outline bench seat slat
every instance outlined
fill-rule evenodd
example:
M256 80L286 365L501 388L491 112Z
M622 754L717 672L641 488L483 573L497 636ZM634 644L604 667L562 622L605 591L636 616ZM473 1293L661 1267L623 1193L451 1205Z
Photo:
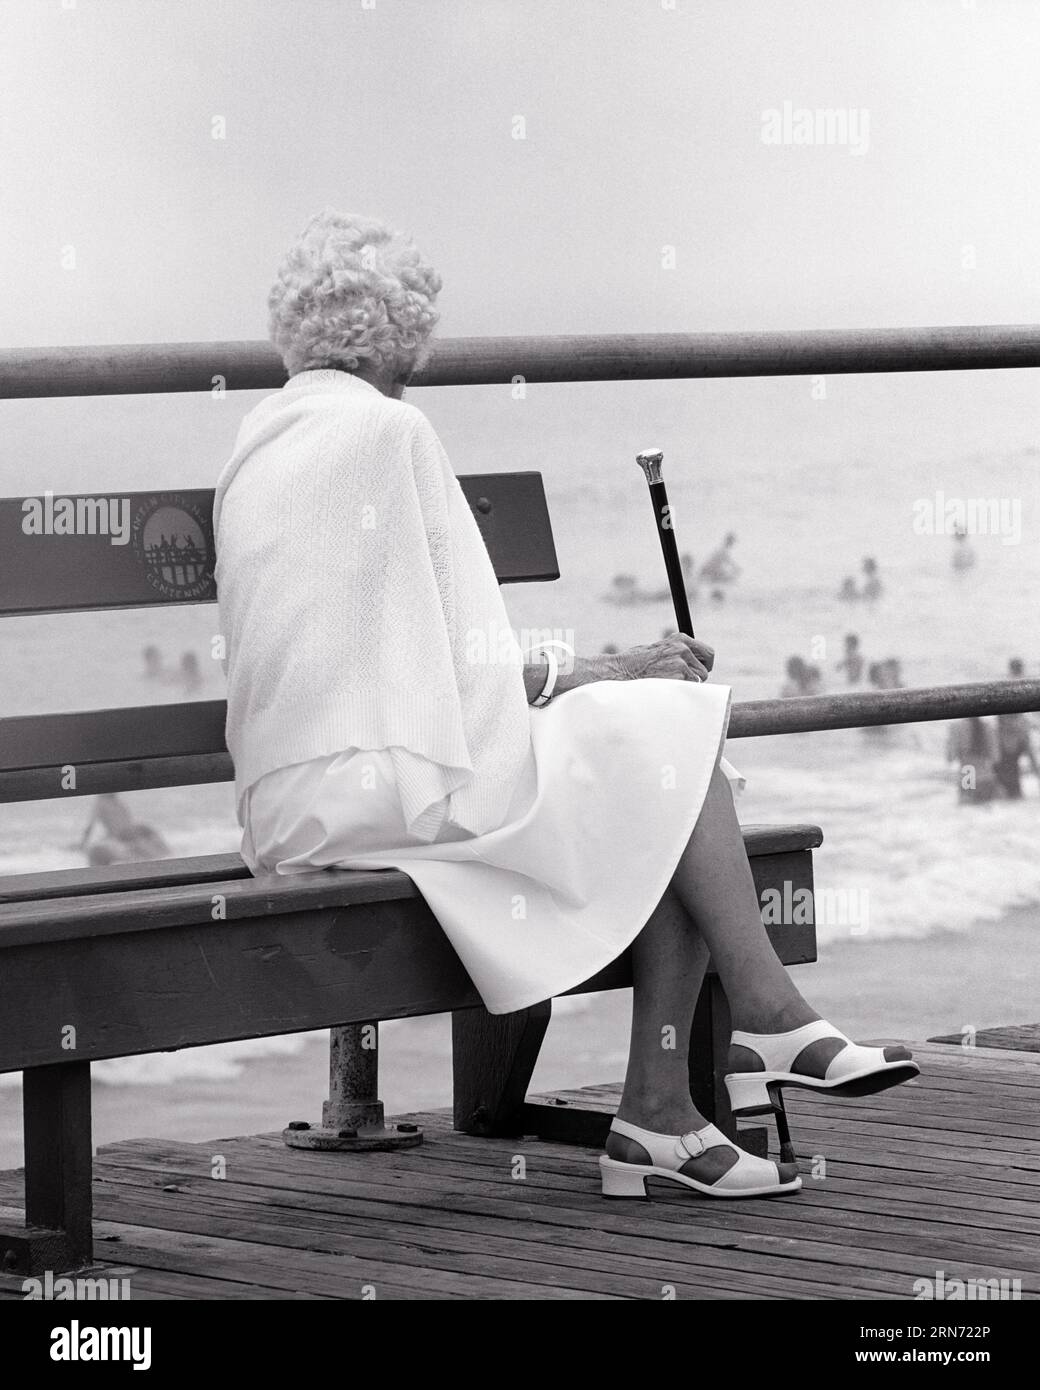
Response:
M19 876L7 888L0 879L0 948L192 924L220 926L213 912L215 894L225 900L227 919L262 918L268 915L407 899L420 896L410 878L398 870L325 870L308 874L251 876L237 856L215 856L186 860L157 861L149 865L121 865L109 869L65 871L48 875L44 893L30 889L34 875ZM823 840L819 828L811 826L749 827L743 835L751 859L800 853L815 847ZM233 876L214 878L220 867L231 867Z
M417 889L406 875L393 869L368 871L330 870L299 875L250 877L204 883L183 884L173 883L161 887L0 904L0 951L13 947L193 925L209 926L218 932L226 921L280 916L420 897ZM214 917L214 898L223 898L226 918Z
M185 885L251 877L239 853L231 853L138 862L97 867L74 868L42 872L0 876L0 904L177 885ZM750 858L817 848L823 842L820 827L810 825L753 825L742 826L745 848Z
M0 904L177 885L214 882L249 877L249 872L239 854L232 853L168 859L0 876Z

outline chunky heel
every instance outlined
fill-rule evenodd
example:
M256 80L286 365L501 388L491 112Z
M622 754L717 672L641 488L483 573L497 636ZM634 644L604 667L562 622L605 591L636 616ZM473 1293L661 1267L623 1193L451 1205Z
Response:
M738 1117L774 1113L782 1163L795 1161L783 1098L782 1087L795 1087L817 1092L856 1097L875 1094L897 1084L914 1079L920 1070L908 1050L900 1046L865 1046L854 1043L825 1020L819 1020L781 1034L753 1034L735 1029L730 1040L733 1046L755 1053L761 1065L758 1071L729 1073L724 1077L733 1114ZM840 1043L821 1076L798 1069L802 1056L814 1042L826 1041Z
M778 1108L772 1090L765 1076L757 1073L729 1073L724 1078L733 1115L741 1117L773 1112Z
M606 1197L635 1198L647 1198L645 1173L635 1165L627 1164L602 1156L600 1162L602 1181L602 1194Z
M709 1124L683 1135L660 1134L616 1118L611 1122L611 1131L634 1141L644 1149L650 1162L629 1164L604 1154L600 1159L603 1195L607 1197L650 1199L645 1182L651 1177L683 1186L706 1196L720 1198L763 1197L798 1191L802 1183L795 1166L779 1166L772 1161L749 1154L731 1141L714 1125ZM736 1156L732 1165L708 1183L685 1171L690 1162L716 1147L726 1149Z

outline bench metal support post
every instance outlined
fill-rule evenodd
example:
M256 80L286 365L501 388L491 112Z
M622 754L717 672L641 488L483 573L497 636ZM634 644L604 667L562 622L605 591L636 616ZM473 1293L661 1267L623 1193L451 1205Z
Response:
M405 1124L387 1130L384 1121L384 1107L378 1096L378 1022L336 1026L330 1030L330 1098L324 1103L321 1126L301 1121L292 1122L283 1132L283 1139L289 1147L340 1151L383 1150L411 1147L423 1142L420 1126Z
M0 1269L7 1274L37 1275L49 1270L56 1273L84 1267L92 1262L92 1161L90 1063L86 1061L46 1065L25 1070L23 1077L23 1112L25 1155L25 1229L0 1228Z

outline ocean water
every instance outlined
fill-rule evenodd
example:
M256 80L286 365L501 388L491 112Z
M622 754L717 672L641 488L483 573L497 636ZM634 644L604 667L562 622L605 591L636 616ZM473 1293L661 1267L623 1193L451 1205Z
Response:
M665 584L637 450L662 447L679 545L700 560L732 529L742 574L719 604L704 596L694 604L694 626L717 649L716 680L731 685L735 701L779 694L785 660L797 653L821 668L826 691L847 689L836 669L846 632L858 632L867 661L896 657L909 686L1004 676L1010 656L1021 656L1030 675L1039 673L1040 461L1035 372L830 378L825 399L814 399L808 379L530 387L522 400L505 388L438 389L413 394L437 426L460 473L538 467L545 477L563 576L556 584L508 587L505 596L516 628L563 628L583 653L654 640L673 623L668 601L618 607L603 600L616 573L631 573L649 590ZM1040 899L1040 787L1027 778L1025 801L959 807L952 767L945 762L946 725L921 723L880 733L857 730L731 742L727 755L749 778L739 811L744 821L808 821L822 825L826 842L817 855L817 886L832 895L819 926L823 942L868 933L873 941L963 931ZM0 490L6 495L212 485L243 413L258 398L249 393L218 402L192 396L0 403ZM212 607L3 621L0 708L10 714L184 699L174 668L185 650L199 655L204 683L192 698L220 697L222 672L208 654L217 619ZM0 807L0 873L67 867L84 862L77 846L92 805L87 799ZM239 843L229 786L134 793L134 811L159 829L176 855L230 851ZM114 1082L231 1074L243 1055L276 1055L303 1045L291 1037L99 1065L98 1078ZM975 566L957 573L949 534L922 534L913 521L940 492L945 499L994 499L1017 524L1018 535L974 535ZM867 555L877 557L884 588L875 604L842 602L837 589ZM149 642L161 647L170 677L147 679L140 654Z

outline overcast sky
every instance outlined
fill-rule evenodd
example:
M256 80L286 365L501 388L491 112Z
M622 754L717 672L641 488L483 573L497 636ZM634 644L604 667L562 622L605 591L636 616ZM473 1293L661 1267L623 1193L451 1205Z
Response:
M266 292L283 249L309 215L324 205L372 213L410 229L444 273L444 334L722 329L1034 320L1040 317L1040 184L1036 178L1040 105L1040 6L1031 0L743 0L424 0L139 0L0 0L0 259L3 345L263 337ZM839 109L867 122L865 147L764 143L763 111Z

